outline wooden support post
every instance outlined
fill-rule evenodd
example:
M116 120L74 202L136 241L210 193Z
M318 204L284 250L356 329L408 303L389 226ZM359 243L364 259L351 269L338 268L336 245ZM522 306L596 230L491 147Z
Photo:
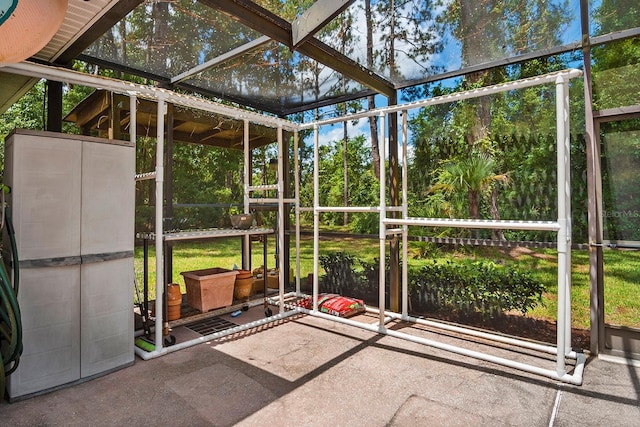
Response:
M60 82L48 80L46 84L47 88L47 116L46 131L62 133L62 83Z

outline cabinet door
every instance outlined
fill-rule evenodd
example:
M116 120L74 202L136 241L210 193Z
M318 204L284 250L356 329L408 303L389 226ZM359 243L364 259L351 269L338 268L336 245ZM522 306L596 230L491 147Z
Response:
M133 250L134 242L135 194L135 152L134 147L107 143L100 143L85 141L83 145L82 162L82 206L81 229L81 255L88 255L105 254Z
M80 256L80 198L81 144L77 141L48 137L44 135L26 135L14 134L7 142L7 163L5 173L5 180L12 188L10 204L12 210L19 256L23 260L32 260Z
M80 265L55 267L21 269L20 293L18 299L22 313L23 331L23 350L18 369L7 378L8 392L12 399L62 385L80 379Z
M81 374L83 378L103 373L133 362L134 357L133 342L133 260L135 200L135 151L133 147L106 142L84 141L82 156L82 205L81 228L81 252L83 261L81 273Z
M81 374L83 378L106 372L134 362L133 317L133 257L81 265Z

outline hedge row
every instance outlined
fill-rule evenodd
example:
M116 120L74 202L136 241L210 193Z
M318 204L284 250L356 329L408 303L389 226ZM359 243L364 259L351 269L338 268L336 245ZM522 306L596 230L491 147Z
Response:
M436 260L431 264L409 270L409 286L410 305L412 313L424 313L435 312L442 309L467 314L479 313L490 317L516 309L524 314L542 301L542 294L545 289L543 284L537 281L528 273L487 261L481 261L470 263L439 262ZM363 299L368 303L377 305L379 264L363 262L344 252L337 252L319 257L319 261L325 272L319 282L321 291L341 294ZM388 259L387 261L387 284L388 280Z

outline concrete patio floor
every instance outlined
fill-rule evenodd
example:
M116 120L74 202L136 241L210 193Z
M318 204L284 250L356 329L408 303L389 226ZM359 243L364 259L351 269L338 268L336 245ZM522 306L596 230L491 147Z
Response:
M314 317L298 315L218 340L177 351L149 361L136 360L134 365L94 380L14 403L0 403L0 424L10 426L112 426L135 425L185 426L318 426L322 425L341 426L640 426L640 368L592 358L586 362L583 386L566 385L553 380ZM554 367L553 357L523 353L519 358L535 358ZM417 334L432 334L405 324L395 324L393 328L414 328ZM257 307L244 314L258 316L262 309ZM439 336L443 341L459 339L451 336Z

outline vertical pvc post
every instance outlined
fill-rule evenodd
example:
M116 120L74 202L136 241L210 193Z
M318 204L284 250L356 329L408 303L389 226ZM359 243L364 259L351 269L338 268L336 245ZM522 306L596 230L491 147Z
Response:
M313 277L313 311L318 311L318 276L319 270L318 266L319 252L319 132L318 125L314 123L314 150L313 187L314 191L313 195L314 235Z
M562 77L563 82L562 86L563 92L563 116L564 138L563 144L564 152L565 171L563 195L565 199L566 221L566 240L567 248L565 260L565 285L566 289L565 308L565 343L564 350L565 356L571 352L571 326L572 322L571 309L571 295L572 281L571 277L572 267L572 256L571 249L572 241L571 200L571 170L570 165L571 161L570 144L570 110L569 87L569 79Z
M278 193L278 230L277 243L279 258L278 256L279 274L279 302L280 314L283 314L285 310L284 297L284 287L285 273L289 274L283 270L285 265L284 258L284 246L285 232L284 228L285 224L284 215L285 215L284 202L284 162L283 129L280 124L277 129L278 151L278 179L277 183Z
M559 75L556 80L556 116L557 138L557 189L558 217L559 229L557 237L558 267L558 283L557 348L556 370L558 375L562 377L566 372L565 358L566 350L566 323L568 318L567 313L568 296L567 281L567 274L570 279L570 268L567 264L568 255L569 225L567 219L568 210L566 193L568 187L567 176L566 141L567 137L565 123L567 111L564 104L565 100L565 86L563 76Z
M135 145L137 141L137 98L135 93L130 93L130 99L129 97L130 107L130 121L129 128L130 142Z
M249 213L249 197L250 197L248 188L250 183L251 172L250 157L250 153L251 149L250 146L249 123L248 119L244 119L243 146L243 156L244 165L243 169L244 183L244 190L243 192L244 196L243 205L244 203L243 212L245 213ZM243 269L248 270L250 267L251 258L250 243L250 236L246 234L243 238ZM266 239L266 235L261 237Z
M300 286L301 286L300 269L300 205L299 198L300 184L299 161L299 135L297 129L294 132L294 182L295 216L296 256L296 292L298 295L301 291Z
M408 161L407 156L408 134L408 110L402 111L402 155L403 159L402 164L402 215L403 219L408 218ZM408 314L408 252L408 225L402 225L402 255L403 259L402 268L402 316L407 318Z
M163 342L163 333L166 325L163 322L164 279L163 226L163 195L164 173L164 116L166 112L166 105L164 97L158 97L157 115L156 160L155 195L156 199L155 208L155 246L156 268L156 309L155 347L156 351L161 351Z
M384 113L380 113L379 117L380 137L379 135L380 167L379 196L380 200L379 225L379 313L379 329L385 329L385 300L386 278L386 267L385 263L386 253L386 226L384 222L386 218L386 161L385 128L386 126Z

